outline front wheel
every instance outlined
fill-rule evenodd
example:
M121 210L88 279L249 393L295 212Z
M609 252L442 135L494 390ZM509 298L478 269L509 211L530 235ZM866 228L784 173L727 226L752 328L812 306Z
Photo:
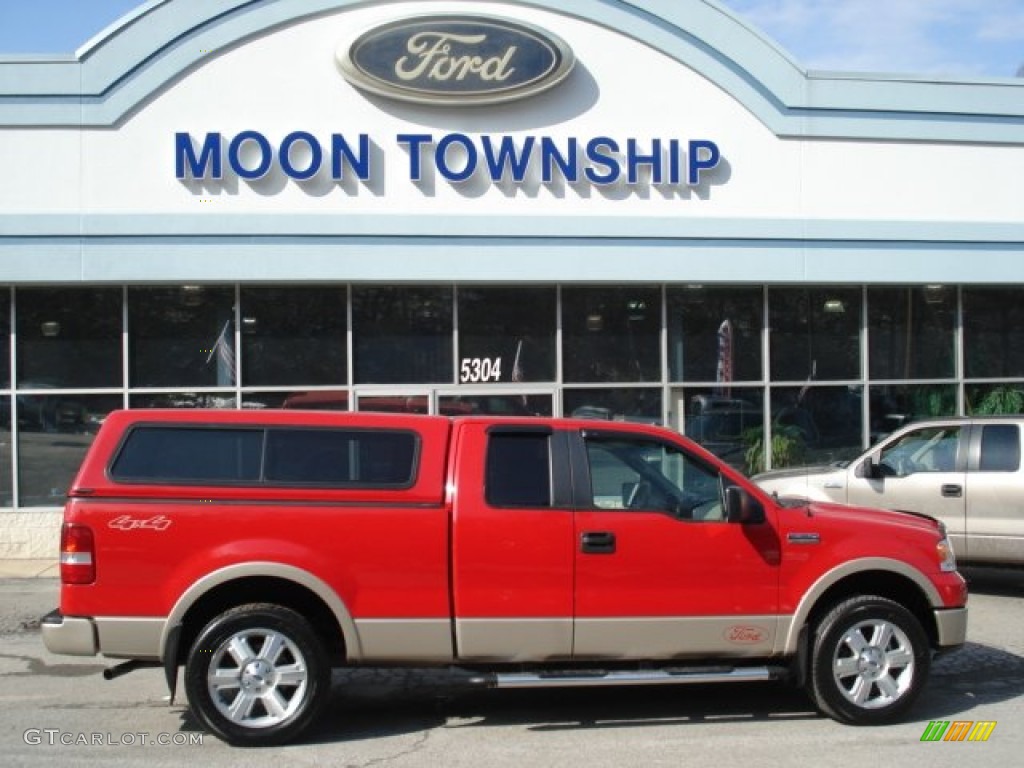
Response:
M930 651L927 636L916 617L899 604L881 597L862 596L847 600L835 606L818 624L815 632L809 680L809 694L821 710L838 721L854 724L876 724L893 720L906 712L920 692L930 668Z
M200 633L190 650L185 675L187 696L193 712L206 728L229 743L238 746L262 746L279 744L295 739L314 721L329 696L330 667L322 645L307 621L295 611L273 604L250 604L234 608L213 619Z

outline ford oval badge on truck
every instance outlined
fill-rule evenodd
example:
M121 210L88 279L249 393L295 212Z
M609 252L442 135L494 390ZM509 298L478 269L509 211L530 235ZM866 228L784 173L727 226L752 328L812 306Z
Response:
M555 35L524 23L488 16L432 15L400 20L371 29L337 50L339 68L347 80L361 89L399 100L437 105L493 104L525 98L553 87L565 79L574 67L574 56L567 44Z

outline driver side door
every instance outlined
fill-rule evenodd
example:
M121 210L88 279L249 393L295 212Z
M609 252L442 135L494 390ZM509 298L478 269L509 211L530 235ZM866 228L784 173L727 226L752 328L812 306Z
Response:
M771 650L777 629L779 544L772 519L750 526L724 520L724 488L728 480L715 465L687 452L683 446L642 435L611 430L585 430L574 441L576 576L573 656L577 658L664 658L694 654L723 656L765 654Z

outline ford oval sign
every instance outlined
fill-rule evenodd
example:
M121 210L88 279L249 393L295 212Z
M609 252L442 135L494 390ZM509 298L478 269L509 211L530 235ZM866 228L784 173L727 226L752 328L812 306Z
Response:
M399 100L440 105L491 104L521 99L553 87L567 77L574 64L574 57L570 48L557 36L526 24L496 17L451 15L432 15L401 20L371 29L337 51L339 67L346 79L359 88Z

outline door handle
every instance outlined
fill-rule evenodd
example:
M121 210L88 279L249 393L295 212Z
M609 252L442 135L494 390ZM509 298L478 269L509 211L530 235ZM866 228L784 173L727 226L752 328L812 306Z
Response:
M956 498L962 497L963 490L961 485L955 484L943 484L941 487L941 494L943 497Z
M610 532L584 532L581 537L581 552L589 554L613 554L616 550L616 541L615 534Z

